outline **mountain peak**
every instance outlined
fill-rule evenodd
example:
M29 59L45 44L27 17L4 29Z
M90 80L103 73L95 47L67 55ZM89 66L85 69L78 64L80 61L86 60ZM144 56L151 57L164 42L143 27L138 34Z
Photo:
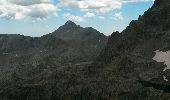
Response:
M73 21L68 20L65 24L58 29L60 31L72 30L76 31L74 30L77 30L81 28L78 24L77 26Z
M77 25L72 21L68 20L64 25L60 26L57 30L52 33L54 35L56 35L56 33L64 33L67 32L65 33L76 31L82 29L80 26L81 25Z
M68 20L62 27L64 27L66 29L75 29L80 28L80 26L75 24L73 21Z
M73 21L69 20L63 25L71 25L75 26L76 25L77 26Z

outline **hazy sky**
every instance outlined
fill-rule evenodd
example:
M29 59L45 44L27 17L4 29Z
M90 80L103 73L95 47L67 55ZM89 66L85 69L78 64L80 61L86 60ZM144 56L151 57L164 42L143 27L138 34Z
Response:
M139 15L142 15L148 8L152 6L153 2L153 0L52 0L0 0L0 34L22 34L32 36L40 36L52 32L62 25L68 20L71 20L80 25L83 27L92 27L107 35L109 35L114 31L121 31L126 28L126 27L132 19L133 20L137 19Z

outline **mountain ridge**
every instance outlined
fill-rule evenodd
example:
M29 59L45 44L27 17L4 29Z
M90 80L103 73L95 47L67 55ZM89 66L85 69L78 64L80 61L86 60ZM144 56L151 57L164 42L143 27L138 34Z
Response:
M102 33L101 33L95 29L91 27L86 27L84 28L79 25L77 25L73 22L69 20L70 21L68 21L63 25L57 29L57 30L49 34L52 35L67 41L67 39L64 39L70 37L76 39L80 39L80 41L83 37L81 36L87 36L91 34L86 34L91 32L95 35L98 35L102 37L107 37ZM88 31L90 32L87 32ZM76 37L73 37L74 36Z
M152 7L148 9L149 10L145 12L143 16L139 16L138 20L134 20L130 22L129 26L127 26L127 28L120 33L121 35L120 40L125 42L127 43L125 48L122 48L122 50L132 49L134 49L127 44L131 41L134 42L134 44L138 42L143 42L143 40L146 40L150 38L158 38L159 36L163 36L165 32L169 29L168 23L170 22L169 20L168 10L169 4L165 1L164 0L160 1L159 0L155 0L155 2ZM113 33L111 38L114 37L114 33ZM166 31L164 32L160 33L162 32L160 31ZM163 6L163 7L160 6L164 5ZM119 50L118 50L116 51L121 51ZM158 9L160 10L155 10ZM167 30L166 28L167 26ZM130 41L128 41L129 39ZM161 20L163 21L160 21Z
M57 41L66 46L75 50L74 55L77 51L77 57L82 56L82 58L90 61L95 58L100 51L100 49L104 46L107 40L107 37L103 34L92 28L90 28L90 31L84 31L87 28L83 28L71 21L67 21L64 25L57 29L57 30L61 30L59 29L63 28L63 32L66 33L64 36L69 38L72 41L67 41L66 39L62 38L59 37L61 36L56 36L55 33L57 31L54 31L54 33L47 34L40 37L35 37L27 36L16 34L4 34L0 35L1 37L1 43L0 43L2 48L1 48L0 48L2 51L4 47L6 51L8 49L10 49L12 50L9 51L16 51L15 49L22 50L24 52L23 50L26 50L23 48L29 48L29 47L36 50L36 48L40 49L46 48L45 45L48 47L48 43L51 43L51 48L56 47L58 43L52 44L52 41ZM78 37L75 38L73 35L77 30L83 30L82 34L78 34ZM75 31L70 31L68 32L67 30L71 29L70 28ZM98 34L102 34L101 37L98 37L97 33ZM91 57L90 52L94 52L92 56ZM90 32L91 36L87 36ZM86 51L86 48L90 48L88 49ZM19 41L23 41L24 42L19 42ZM12 49L11 49L13 46L14 49ZM100 42L98 41L101 40ZM7 44L2 44L5 43ZM41 51L43 50L39 50ZM99 51L97 51L98 49ZM76 56L75 54L74 56ZM80 57L79 59L81 59ZM91 37L92 36L94 37Z
M169 81L169 71L162 72L166 65L155 61L153 59L156 50L165 51L165 52L169 50L169 46L170 42L169 43L170 25L170 1L164 0L156 0L152 7L147 10L142 16L139 16L138 20L134 20L130 22L129 26L124 30L121 33L115 32L109 37L108 42L98 57L94 62L94 64L91 70L95 72L98 71L98 72L92 76L100 77L102 82L104 80L113 85L108 85L107 89L108 88L112 87L112 90L121 95L119 95L112 98L119 98L122 100L126 97L126 100L134 100L135 96L135 100L152 99L161 100L167 98L164 100L169 100L170 96L168 91L169 87L169 82L164 81L165 76ZM111 86L120 86L117 88ZM111 81L107 81L107 79L110 80Z

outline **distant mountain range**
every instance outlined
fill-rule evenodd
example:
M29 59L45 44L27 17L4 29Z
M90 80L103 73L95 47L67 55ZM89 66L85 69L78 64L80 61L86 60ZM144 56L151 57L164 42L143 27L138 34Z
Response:
M132 21L126 29L122 33L114 32L109 38L92 28L83 28L70 21L66 23L57 30L49 34L37 38L21 36L22 35L1 35L0 38L0 99L3 100L170 100L170 82L164 79L165 76L169 81L170 77L169 70L163 71L166 66L163 62L159 63L153 59L156 50L159 50L163 52L169 51L170 45L170 0L155 0L154 5L150 8L141 16L136 20Z
M43 77L51 76L51 72L53 75L53 71L56 71L57 69L61 69L65 66L67 67L71 66L84 65L90 64L99 54L102 49L105 45L107 41L107 37L103 34L92 28L83 28L77 25L73 22L72 21L68 21L62 26L58 29L52 33L45 35L41 37L32 37L20 35L4 34L0 35L0 90L2 90L0 93L3 92L4 86L6 90L6 86L7 87L20 84L29 84L30 82L37 81L43 79ZM19 96L18 98L14 96L15 97L11 99L17 99L17 100L21 97ZM34 98L30 100L35 100ZM24 100L25 99L21 99L19 100ZM12 90L13 92L13 87Z
M45 35L41 37L31 37L20 35L0 35L0 54L2 58L11 59L11 60L2 61L1 63L6 63L10 62L10 66L11 65L13 57L15 60L19 59L18 61L24 63L33 60L31 59L36 57L36 61L37 60L41 59L47 56L55 56L57 62L58 59L58 63L65 63L63 64L70 63L88 62L92 62L92 60L96 58L96 57L107 42L107 38L108 37L103 34L92 28L83 28L75 24L74 22L69 21L64 25L59 28L59 29L54 32L50 34ZM22 62L19 58L21 58L21 59L26 62Z

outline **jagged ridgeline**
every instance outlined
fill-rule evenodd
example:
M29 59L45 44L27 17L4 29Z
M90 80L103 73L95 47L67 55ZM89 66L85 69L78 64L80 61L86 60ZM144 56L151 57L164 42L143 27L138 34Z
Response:
M154 5L145 12L143 16L139 16L138 20L133 20L130 24L122 33L114 32L110 37L108 41L107 45L100 55L97 60L97 62L105 64L110 63L114 58L115 57L122 54L123 53L131 52L134 54L141 54L139 55L150 57L150 58L153 57L154 53L150 53L153 52L155 50L166 48L168 48L169 44L168 39L169 39L170 19L170 6L169 0L155 0L155 1Z
M150 8L141 16L136 20L132 21L129 25L123 32L119 33L120 32L115 32L109 37L108 42L106 46L102 51L99 57L94 61L94 65L97 65L91 67L90 72L96 73L92 76L100 77L98 80L102 81L105 91L103 94L104 98L113 98L116 100L156 100L170 100L170 81L166 81L170 79L169 69L164 72L163 73L163 69L167 66L163 63L165 62L159 63L153 60L156 53L154 52L157 50L165 52L170 50L170 0L155 0L154 5Z

